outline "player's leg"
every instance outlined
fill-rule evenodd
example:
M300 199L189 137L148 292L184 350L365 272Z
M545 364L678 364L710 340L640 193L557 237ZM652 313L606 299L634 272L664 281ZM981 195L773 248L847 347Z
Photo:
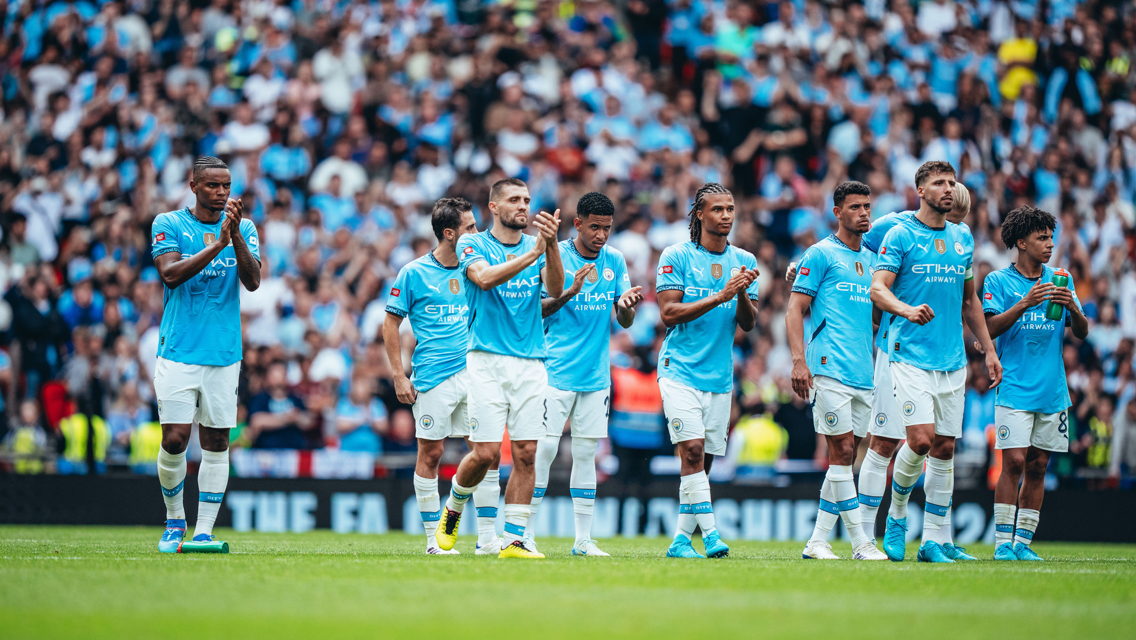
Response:
M843 480L845 464L850 478L853 455L853 434L851 410L851 395L844 386L828 376L814 376L812 394L814 430L825 437L828 448L829 468L821 487L819 506L813 532L802 553L802 559L840 559L832 550L828 537L842 514L838 504L843 499L837 496L836 483Z
M437 471L444 448L444 440L437 440L418 437L418 449L414 479L414 490L425 532L427 543L426 554L437 554L446 553L438 547L435 533L442 514L438 489Z
M858 560L886 560L887 556L876 548L874 538L874 531L869 531L863 520L858 498L857 484L850 482L848 488L851 498L842 498L842 489L838 487L836 492L843 522L850 535L854 552L853 557ZM869 426L872 422L872 390L855 389L852 396L851 407L853 445L848 458L847 473L851 475L853 464L862 439L868 435ZM850 499L855 499L855 507L851 507ZM857 535L858 530L862 538Z
M442 515L438 487L438 470L445 444L445 438L451 435L454 426L452 422L454 403L447 392L452 385L452 377L431 389L419 393L412 408L415 424L418 447L415 471L413 480L416 499L423 524L427 543L426 554L441 554L458 553L444 551L437 544L436 531Z
M610 389L603 389L598 391L579 393L570 420L572 439L572 466L570 482L570 492L573 504L575 527L575 539L571 555L606 557L610 555L600 549L591 536L597 481L595 458L599 439L607 436L607 426Z
M229 442L230 428L219 428L209 427L202 424L199 428L199 437L202 450L202 458L198 473L199 499L198 516L194 529L193 542L208 542L216 538L211 534L223 500L229 476Z
M995 489L994 519L995 523L995 560L1010 561L1018 560L1014 551L1014 531L1018 506L1020 482L1025 469L1026 454L1033 428L1033 413L995 406L995 422L996 426L995 449L1001 452L1002 463L1001 470Z
M1018 507L1016 525L1014 532L1015 539L1014 550L1017 560L1037 561L1043 559L1034 552L1030 546L1039 521L1040 511L1044 496L1044 480L1051 452L1064 452L1068 450L1068 436L1067 411L1050 414L1033 413L1033 430L1030 440L1030 445L1025 454L1024 477L1018 499Z
M496 364L495 354L472 350L467 356L467 382L469 386L467 401L469 417L469 438L473 445L469 453L462 459L451 483L451 490L446 502L436 535L439 547L444 550L451 550L455 543L462 514L475 489L484 478L492 463L499 458L508 409Z
M702 402L703 422L705 426L704 455L702 471L691 470L692 474L683 473L682 481L687 481L687 497L701 532L707 558L726 558L729 553L729 547L722 539L716 527L712 506L710 486L708 476L714 457L726 455L731 402L731 394L703 392L701 398Z
M924 540L931 540L939 544L947 558L956 561L973 561L978 559L953 542L953 525L951 519L954 483L954 454L955 444L962 435L962 420L965 404L966 368L961 368L955 371L936 373L936 379L940 384L936 401L936 442L942 445L934 444L928 460L928 480L932 489L947 493L938 499L946 501L941 518L938 514L940 503L927 500L935 504L935 509L927 512L931 518L924 518Z
M682 477L705 472L705 432L699 392L687 386L667 378L660 378L659 383L669 436L679 458ZM691 543L691 537L698 524L687 489L680 480L679 495L679 511L674 538L667 552L667 557L684 558L702 558L706 557L695 551Z
M530 503L530 521L534 523L547 489L551 467L559 451L560 439L569 416L577 402L578 393L547 386L542 404L542 427L545 433L538 443L535 461L534 489ZM535 527L526 527L526 544L535 551Z
M176 553L186 534L187 528L184 507L184 480L187 472L186 453L191 433L191 426L197 411L199 376L193 376L192 366L158 358L155 371L155 387L162 433L162 441L157 460L158 475L167 513L166 528L159 543L159 552Z
M906 437L902 416L895 398L889 362L886 350L877 350L874 378L875 388L872 394L872 399L869 449L861 466L858 487L862 523L866 533L874 540L876 536L877 513L886 489L888 468L900 442Z
M477 516L478 530L478 540L476 544L476 555L497 555L500 551L502 543L501 537L497 535L496 524L501 495L500 477L499 473L500 449L498 448L494 460L490 465L483 478L474 491L473 498Z
M891 362L891 369L896 400L900 407L906 432L906 442L900 447L895 460L890 505L883 546L885 552L892 561L902 561L905 556L907 525L907 506L911 492L923 471L924 462L930 450L934 434L935 411L931 385L929 380L931 373L903 363Z
M515 358L501 355L510 377L505 387L509 405L507 420L514 464L505 490L505 530L500 558L541 558L545 556L526 546L523 540L529 521L530 508L535 482L535 461L538 442L545 433L543 414L545 392L547 387L547 374L542 360Z
M212 530L221 506L229 477L229 431L237 425L237 391L239 380L240 362L226 366L203 367L201 388L200 405L197 416L202 457L198 475L199 497L199 511L193 539L195 543L215 540Z

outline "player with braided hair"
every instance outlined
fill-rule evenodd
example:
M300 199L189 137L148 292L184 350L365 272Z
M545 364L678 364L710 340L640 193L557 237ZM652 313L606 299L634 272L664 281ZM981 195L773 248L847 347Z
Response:
M668 329L659 356L659 382L669 434L681 461L680 506L676 533L667 557L703 558L691 545L691 537L696 526L700 527L707 557L726 557L730 551L715 528L707 474L715 456L725 455L733 381L732 344L737 326L748 332L755 326L758 294L756 261L753 255L729 244L727 239L735 218L735 205L733 195L719 183L708 183L698 190L691 210L691 240L665 249L658 263L657 296L661 319Z

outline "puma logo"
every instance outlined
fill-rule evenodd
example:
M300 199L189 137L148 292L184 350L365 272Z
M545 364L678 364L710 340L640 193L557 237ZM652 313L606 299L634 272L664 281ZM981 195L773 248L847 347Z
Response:
M435 291L440 293L440 291L439 287L433 285L427 284L426 286L431 289Z
M691 270L696 272L697 273L699 277L704 277L704 269L699 269L695 267L691 267Z
M183 235L192 240L192 236L193 237L189 232L184 232L183 230Z
M928 249L927 245L924 245L916 244L916 246L926 252Z

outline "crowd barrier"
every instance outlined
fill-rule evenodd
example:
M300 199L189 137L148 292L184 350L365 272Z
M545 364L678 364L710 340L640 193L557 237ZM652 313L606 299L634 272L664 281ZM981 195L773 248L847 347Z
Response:
M302 532L314 529L380 534L390 531L422 532L411 479L337 480L244 478L231 479L217 524L243 531ZM157 528L164 522L164 506L156 478L133 476L34 476L0 475L0 524L89 525L145 525ZM715 516L724 538L740 540L805 540L811 534L818 504L819 485L795 485L785 488L713 484ZM1046 494L1037 540L1136 543L1136 492L1060 490ZM593 526L596 539L620 536L671 536L678 508L676 480L658 480L647 486L625 486L613 480L598 486ZM993 491L969 490L955 492L953 518L957 543L993 542ZM551 484L535 523L538 536L573 536L573 514L567 485ZM909 511L909 537L914 540L921 531L923 490L915 489ZM188 476L185 481L186 509L191 523L196 515L196 477ZM472 535L477 525L473 517L463 519L461 532ZM878 523L881 528L888 503L886 496ZM443 481L439 489L444 497L449 486Z

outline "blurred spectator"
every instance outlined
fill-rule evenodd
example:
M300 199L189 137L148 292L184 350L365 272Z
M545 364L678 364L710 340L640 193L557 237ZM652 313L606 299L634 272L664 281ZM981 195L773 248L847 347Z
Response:
M38 406L34 400L25 400L20 403L18 417L3 440L3 449L15 458L12 469L18 474L42 474L47 468L43 459L47 457L50 441L41 421Z
M383 452L383 444L381 438L389 432L386 409L374 395L373 383L370 379L357 378L352 381L348 395L340 400L336 407L336 427L339 437L339 448L344 451L366 452L378 455Z
M264 391L251 398L249 405L249 437L254 448L267 449L306 449L305 431L313 427L315 423L303 400L298 396L289 392L286 366L278 361L268 365L264 381Z

